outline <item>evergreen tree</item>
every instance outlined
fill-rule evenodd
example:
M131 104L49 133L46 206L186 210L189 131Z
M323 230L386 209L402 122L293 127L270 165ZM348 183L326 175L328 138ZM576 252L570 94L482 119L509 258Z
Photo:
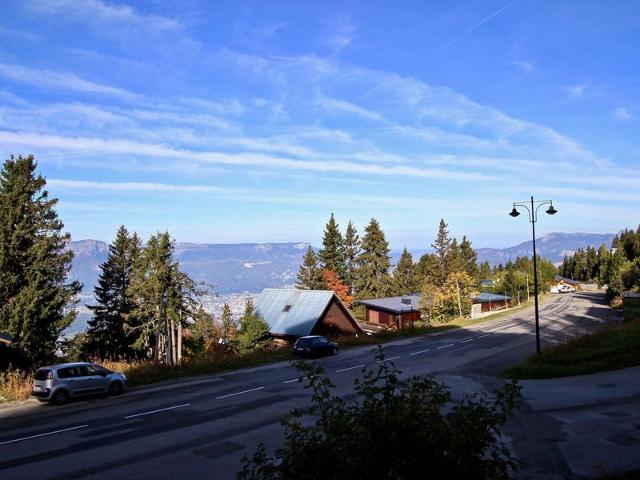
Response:
M76 282L66 283L73 255L68 248L70 235L62 232L64 227L55 210L57 199L50 198L45 188L46 180L36 173L37 164L33 156L13 158L13 156L4 163L0 176L0 330L11 334L14 339L11 349L14 362L27 367L48 361L53 357L59 335L75 318L75 296L81 291L81 285Z
M221 333L223 341L225 345L232 336L233 330L233 319L231 310L228 304L226 302L223 306L223 308L220 319L222 332Z
M480 280L487 279L492 275L491 268L488 261L484 261L486 262L481 263L479 267L478 277Z
M436 250L434 254L438 264L438 270L437 277L433 279L437 285L443 285L450 271L449 264L451 257L451 245L452 241L449 237L447 225L442 218L440 221L437 237L435 242L430 246Z
M88 327L85 351L91 355L104 359L129 358L133 356L133 337L126 335L125 326L134 307L134 303L129 289L134 271L134 264L137 260L140 253L140 246L136 237L130 236L126 228L122 225L117 232L115 240L109 247L109 253L107 259L100 267L101 273L94 291L97 304L88 307L94 314L94 318L88 322Z
M345 273L343 279L349 289L349 293L353 295L354 289L354 283L358 266L358 259L361 252L360 239L356 229L350 220L346 229L344 240L344 259Z
M418 279L416 273L416 267L413 261L412 255L405 247L400 257L393 273L392 285L393 295L408 295L417 292L419 289Z
M471 242L464 235L462 241L459 246L459 255L462 268L468 275L477 281L481 280L477 260L477 252L473 248Z
M309 246L303 258L303 262L298 271L296 288L307 290L321 290L326 288L322 272L322 269L319 264L318 259L311 246Z
M609 251L604 244L599 247L597 255L597 270L596 277L598 281L598 286L601 287L605 284L604 275L605 275L606 267L609 255Z
M194 316L194 323L190 328L192 335L193 353L198 354L211 351L216 347L218 338L220 333L216 325L214 316L200 307L196 312Z
M345 264L345 249L344 240L332 212L330 218L325 227L323 239L323 246L318 253L318 258L322 268L331 270L337 274L341 279L344 278L346 269Z
M239 322L238 332L236 338L239 350L244 353L253 350L264 347L269 343L271 339L269 331L269 326L264 320L260 314L256 309L252 299L248 299L245 305L244 312Z
M421 257L416 266L416 273L418 285L421 287L426 283L431 284L435 284L440 277L440 273L439 264L435 254L423 254Z
M359 299L372 298L378 298L386 296L390 289L389 267L390 268L389 246L377 220L372 218L370 222L365 229L365 234L362 240L361 248L362 250L358 260L359 267L357 272L356 287L356 294Z
M174 248L169 233L157 233L150 238L137 265L131 284L130 290L135 303L133 314L137 323L128 330L138 332L134 347L145 352L156 361L162 361L170 365L179 363L182 338L182 327L187 318L192 316L198 304L197 298L202 293L185 273L180 271L178 262L173 257Z

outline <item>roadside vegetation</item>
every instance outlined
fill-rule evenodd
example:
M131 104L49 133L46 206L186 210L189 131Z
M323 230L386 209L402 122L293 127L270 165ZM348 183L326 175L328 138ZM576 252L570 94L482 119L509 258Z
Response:
M364 479L415 478L417 472L429 472L429 478L509 479L518 462L501 442L500 430L521 399L517 383L508 384L490 399L483 395L465 396L462 400L454 401L448 387L429 378L418 377L402 380L392 363L384 361L384 354L381 347L378 355L379 365L372 370L364 370L360 378L354 381L354 397L346 399L334 393L335 386L320 367L300 362L298 367L312 393L311 408L291 411L284 421L284 445L271 453L261 444L252 456L243 458L243 467L236 478L240 480L265 480L299 478L310 479Z
M523 364L506 369L501 376L508 378L525 379L538 379L589 374L625 368L640 365L640 317L617 325L603 327L594 333L582 336L566 343L543 350L540 355L533 355L527 358Z
M610 249L605 245L600 246L596 253L595 248L580 249L572 256L565 257L563 264L559 269L559 273L566 277L581 281L596 281L600 287L607 285L607 295L612 305L617 308L621 306L623 293L627 291L640 292L640 226L635 230L626 228L613 238Z

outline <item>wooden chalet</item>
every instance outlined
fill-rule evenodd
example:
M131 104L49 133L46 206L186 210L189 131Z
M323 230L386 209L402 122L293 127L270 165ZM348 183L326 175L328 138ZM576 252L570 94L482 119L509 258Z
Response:
M333 291L323 290L274 289L264 289L256 301L256 308L269 326L271 335L279 339L289 340L308 335L338 335L357 334L363 331L348 309Z
M412 327L414 323L420 320L421 314L419 309L420 295L416 294L405 296L398 296L358 301L365 307L366 311L365 324L384 328L401 329Z

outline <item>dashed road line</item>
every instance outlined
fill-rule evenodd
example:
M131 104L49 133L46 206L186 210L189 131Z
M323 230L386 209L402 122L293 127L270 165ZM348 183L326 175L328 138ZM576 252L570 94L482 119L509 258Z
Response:
M298 377L293 379L284 381L281 383L286 384L301 381L307 378L305 377Z
M231 397L260 390L265 388L263 387L257 387L257 388L245 390L243 391L225 395L216 397L216 399L222 399Z
M467 338L469 339L465 339L457 342L459 344L467 343L473 341L473 338Z
M491 333L487 333L487 334L482 335L477 338L483 338L487 337L491 335Z
M437 347L437 349L442 349L453 346L454 344L452 343L450 344L449 344Z
M366 365L362 364L360 365L358 365L350 367L339 369L334 372L337 373L338 373L347 371L364 367Z
M378 360L378 363L382 363L394 360L400 358L400 356L393 356L395 357L386 358L383 360Z
M86 425L82 425L64 429L57 430L55 431L38 434L11 440L0 442L0 445L4 445L18 442L22 441L41 437L70 431L86 428L88 427L87 423Z
M188 406L191 404L187 403L183 404L155 410L144 412L123 417L124 419L128 419L136 417L148 415L160 412L165 411L171 410Z
M431 351L431 349L426 349L415 352L409 353L409 355L417 355L423 353L425 353Z

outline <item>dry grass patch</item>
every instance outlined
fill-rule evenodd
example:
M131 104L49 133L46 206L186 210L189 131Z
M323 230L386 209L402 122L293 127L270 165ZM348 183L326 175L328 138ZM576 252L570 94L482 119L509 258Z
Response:
M10 367L7 370L0 372L0 400L11 401L24 400L30 397L33 380L32 374Z

